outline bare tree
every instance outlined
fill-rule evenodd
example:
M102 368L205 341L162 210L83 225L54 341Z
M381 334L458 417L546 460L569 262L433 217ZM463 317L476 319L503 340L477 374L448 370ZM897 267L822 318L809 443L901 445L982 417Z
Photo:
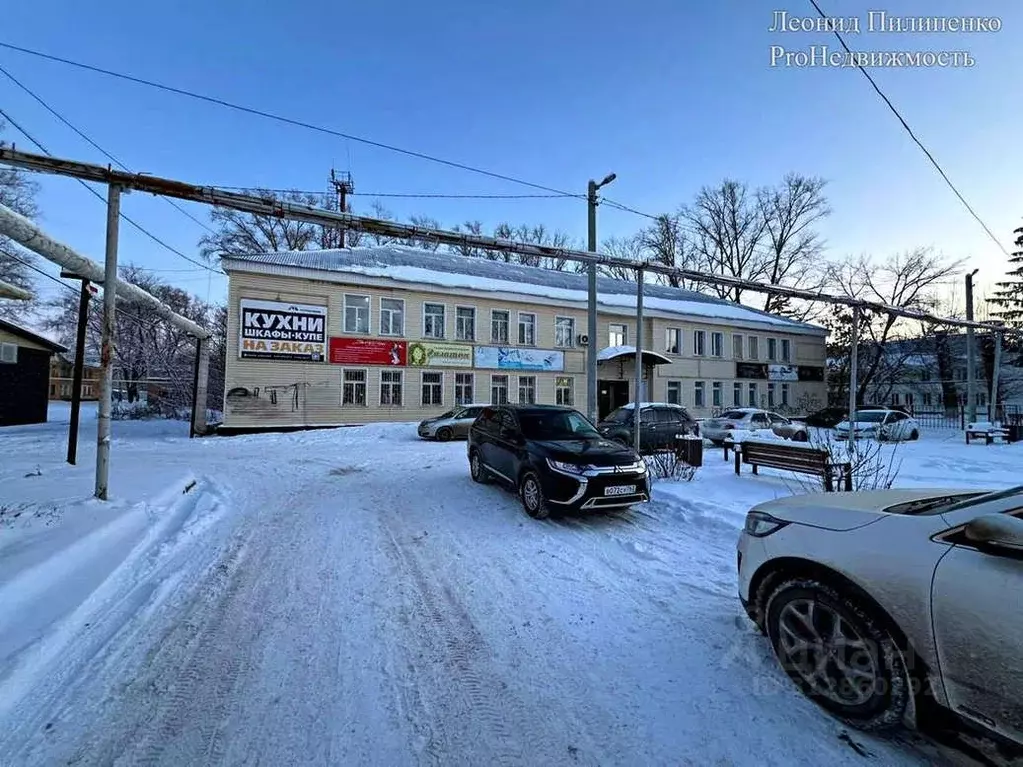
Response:
M668 267L700 270L702 265L700 252L695 246L695 242L686 232L685 221L682 213L659 215L653 223L641 231L638 236L640 243L644 250L644 257L654 262ZM669 285L678 288L699 289L696 284L682 279L675 275L668 275L662 279Z
M458 245L449 245L448 248L454 254L466 257L488 258L488 251L473 244L460 244ZM484 234L482 222L478 220L470 220L461 225L457 225L453 227L453 231L474 236L480 236Z
M35 218L39 213L36 200L39 188L37 183L30 178L27 172L7 166L0 166L0 203L29 218ZM35 264L37 260L35 255L17 247L9 238L0 235L0 279L23 289L31 291L34 285L34 275L30 267L24 264ZM19 319L30 313L34 307L34 301L20 301L0 299L0 315L14 319ZM5 129L5 123L0 119L0 134ZM0 148L7 145L0 139Z
M630 261L641 262L646 258L646 251L640 234L629 237L612 237L607 239L602 243L601 252L610 256ZM622 266L611 266L599 265L598 274L620 280L635 282L636 278L636 270ZM577 263L576 268L579 272L587 272L587 265L583 263Z
M436 251L440 246L440 242L434 239L417 237L402 241L404 244L424 250L429 251ZM423 215L412 215L409 220L412 225L417 227L429 229L439 229L440 225L438 221L431 217Z

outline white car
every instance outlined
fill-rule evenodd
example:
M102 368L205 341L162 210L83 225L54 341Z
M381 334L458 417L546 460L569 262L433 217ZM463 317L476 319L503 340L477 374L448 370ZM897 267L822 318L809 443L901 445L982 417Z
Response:
M806 425L772 412L755 408L732 408L715 417L702 421L699 434L717 445L731 439L736 432L755 430L772 430L777 436L795 441L805 442L809 439Z
M912 417L901 411L884 409L857 411L854 438L872 438L881 441L901 441L918 439L921 431L919 423ZM848 416L834 428L835 436L840 439L848 439L850 428Z
M750 617L769 638L781 666L810 698L851 725L868 730L926 723L952 711L958 720L979 727L1013 749L1023 746L1023 485L1004 491L984 494L976 490L896 490L800 495L764 503L749 510L738 547L739 596Z

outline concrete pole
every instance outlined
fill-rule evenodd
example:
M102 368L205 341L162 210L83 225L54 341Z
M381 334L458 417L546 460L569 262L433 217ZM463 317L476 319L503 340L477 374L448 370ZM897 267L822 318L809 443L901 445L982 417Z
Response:
M858 352L860 317L860 309L855 305L852 309L852 327L850 357L849 406L849 420L850 428L848 438L848 445L851 453L855 448L855 435L854 431L857 417L858 360Z
M597 423L597 360L598 348L597 335L598 331L597 312L597 267L595 263L590 263L587 268L588 284L588 304L587 331L588 339L586 359L587 403L587 415L590 420ZM597 183L590 179L587 190L588 228L587 250L593 254L597 249L596 217L597 201Z
M206 417L210 350L209 340L196 338L196 362L194 374L193 407L191 422L190 438L197 435L201 436L206 433L207 423Z
M967 338L967 424L976 422L977 412L976 408L975 353L975 334L972 326L968 326L966 334ZM972 322L974 317L973 281L973 275L979 270L975 270L965 275L966 307L966 319Z
M999 331L994 331L994 366L992 376L992 380L990 400L990 408L994 412L994 416L989 419L992 421L998 420L998 395L999 377L1002 353L1002 333Z
M112 393L113 381L113 358L116 330L117 264L121 186L111 183L108 188L108 201L104 279L104 302L100 366L100 394L98 410L97 449L95 487L95 497L101 500L108 500L109 461L111 434Z
M636 351L635 372L634 416L633 423L634 432L633 443L638 452L641 447L641 405L644 400L643 391L643 309L644 287L644 271L641 267L636 272L637 283L636 304L636 322L635 347Z
M88 309L90 297L90 284L88 280L82 278L81 287L73 375L71 409L67 453L67 462L72 465L76 464L82 388L84 373L84 363L86 335L88 320Z

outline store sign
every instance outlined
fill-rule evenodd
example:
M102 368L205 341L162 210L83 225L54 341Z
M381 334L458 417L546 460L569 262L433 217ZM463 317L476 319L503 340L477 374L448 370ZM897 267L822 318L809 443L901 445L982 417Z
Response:
M403 341L377 340L373 339L340 337L330 337L329 342L329 362L336 364L357 364L399 366L407 365L407 343Z
M326 330L327 308L323 306L245 299L240 299L240 324L239 357L244 358L254 358L283 360L324 361L326 354Z
M797 381L799 380L797 367L790 364L768 364L768 379L774 381Z
M757 363L750 363L736 362L736 378L743 379L751 379L764 380L768 379L769 372L767 364Z
M472 367L472 346L462 345L425 342L415 342L408 345L407 356L407 365L418 367Z
M564 352L556 351L509 347L487 347L477 346L475 350L474 357L475 367L485 369L545 371L555 371L559 372L564 370Z

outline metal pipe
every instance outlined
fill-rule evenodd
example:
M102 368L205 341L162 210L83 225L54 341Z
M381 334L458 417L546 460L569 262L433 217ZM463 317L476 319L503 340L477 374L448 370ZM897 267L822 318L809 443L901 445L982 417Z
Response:
M82 278L81 287L73 375L71 409L67 453L67 463L75 466L77 458L77 449L84 368L85 345L88 320L88 309L90 297L90 284L88 280Z
M636 271L637 281L636 305L635 374L635 385L633 426L634 430L633 444L638 452L642 447L641 438L641 420L642 404L644 400L643 383L643 365L642 361L643 347L643 309L644 287L644 269L639 267Z
M858 352L860 317L860 308L854 306L852 310L853 317L852 322L850 370L849 419L848 447L851 453L855 450L855 427L857 416L857 409L858 399L857 395L858 383Z
M97 448L95 489L95 497L101 500L108 500L108 494L113 378L113 357L116 332L116 303L117 265L121 186L111 183L108 188L108 200L105 256L102 336L100 362L100 396L98 410Z
M19 300L31 300L33 296L32 293L10 283L0 280L0 298Z

